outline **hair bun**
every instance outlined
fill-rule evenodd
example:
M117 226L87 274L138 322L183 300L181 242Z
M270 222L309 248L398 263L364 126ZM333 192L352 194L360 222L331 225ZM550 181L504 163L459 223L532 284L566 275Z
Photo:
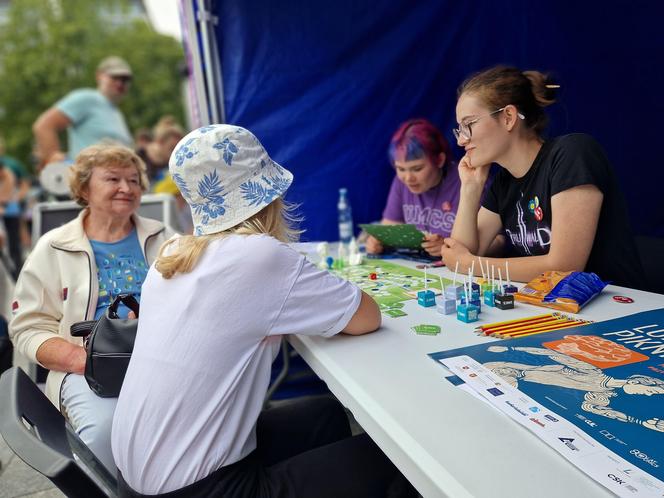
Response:
M549 74L545 74L538 71L531 70L529 71L524 71L523 75L530 81L534 97L537 103L541 107L546 107L552 104L556 101L556 94L560 86L554 82Z

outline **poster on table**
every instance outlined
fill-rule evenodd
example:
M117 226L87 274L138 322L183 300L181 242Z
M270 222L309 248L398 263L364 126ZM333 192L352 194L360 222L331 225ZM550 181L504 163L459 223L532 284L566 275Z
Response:
M489 403L529 429L582 470L615 493L626 496L664 496L664 308L594 324L517 339L489 343L430 354L431 358L445 365L455 377L449 378L453 383L474 391Z

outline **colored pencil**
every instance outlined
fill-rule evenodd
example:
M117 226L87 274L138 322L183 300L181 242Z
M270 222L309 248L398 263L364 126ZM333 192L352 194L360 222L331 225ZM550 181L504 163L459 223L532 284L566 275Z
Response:
M520 318L499 322L489 324L478 327L478 328L485 329L505 325L537 319L553 316L550 312L549 314L545 314L529 317Z
M565 323L562 323L557 326L540 330L526 330L521 332L517 334L500 337L503 338L511 338L509 339L525 337L532 335L549 332L557 330L579 326L588 325L590 322L569 322Z
M514 336L524 332L527 332L539 330L548 330L557 328L563 325L579 325L585 323L580 321L574 320L561 320L557 322L549 323L534 327L524 327L520 330L512 330L504 333L500 332L496 335L510 336Z
M555 317L548 317L523 323L517 323L510 325L489 328L482 330L485 336L493 333L510 331L516 329L539 326L551 323L557 323L562 319Z

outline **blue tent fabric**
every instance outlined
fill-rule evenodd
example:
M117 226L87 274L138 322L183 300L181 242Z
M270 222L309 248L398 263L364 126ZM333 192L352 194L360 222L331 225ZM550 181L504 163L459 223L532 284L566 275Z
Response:
M286 199L301 203L306 240L337 240L336 204L339 187L347 187L356 225L380 219L393 172L385 155L390 137L400 122L412 117L426 117L439 126L450 142L455 121L456 88L469 74L499 63L553 72L562 86L559 102L550 108L550 136L580 131L591 134L606 148L627 196L634 233L664 236L664 210L659 202L664 170L658 151L663 110L661 94L663 39L660 23L664 4L656 0L571 1L485 0L412 2L403 0L322 2L317 0L277 2L254 0L217 0L210 3L219 21L215 29L222 71L226 122L248 127L260 138L274 159L293 171L296 180ZM453 146L458 159L462 150Z

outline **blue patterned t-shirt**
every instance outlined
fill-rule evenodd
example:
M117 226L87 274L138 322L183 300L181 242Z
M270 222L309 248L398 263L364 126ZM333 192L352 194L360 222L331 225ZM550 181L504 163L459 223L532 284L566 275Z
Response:
M131 293L140 301L141 287L147 274L148 269L137 235L136 228L128 236L119 241L111 243L90 240L97 267L97 274L99 285L99 291L95 319L99 318L117 295L123 293ZM122 304L118 311L119 317L127 317L129 309Z

